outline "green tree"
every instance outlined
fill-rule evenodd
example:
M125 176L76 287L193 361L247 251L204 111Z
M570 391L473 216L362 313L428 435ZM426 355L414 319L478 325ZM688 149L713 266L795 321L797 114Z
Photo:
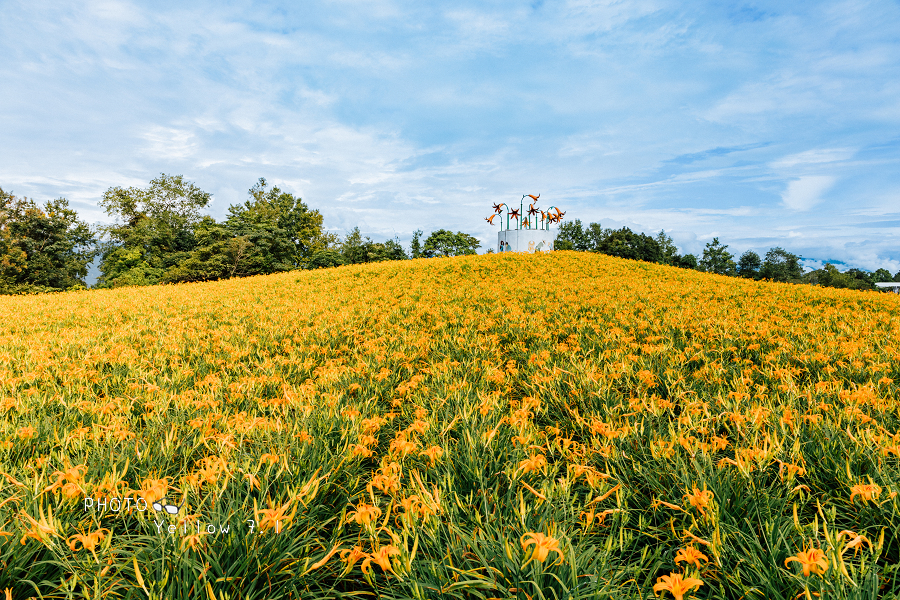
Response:
M610 233L610 230L606 230L602 228L600 223L591 222L584 230L584 251L598 252L604 241Z
M168 269L159 279L164 283L206 281L256 274L257 265L253 255L254 245L247 236L235 236L233 231L222 224L216 223L212 217L204 216L197 225L194 232L197 243L189 257L178 266Z
M661 250L655 239L643 233L638 234L625 227L621 229L607 232L597 249L601 253L618 257L651 262L661 262Z
M775 247L768 251L758 275L762 278L781 282L800 281L802 276L802 269L799 262L800 257L791 253L780 247Z
M307 268L312 269L327 268L340 266L344 264L344 259L340 252L336 249L330 248L326 248L326 249L315 252L308 263Z
M27 265L27 254L19 246L17 238L12 231L14 215L12 208L17 198L10 193L4 192L0 187L0 293L10 293L17 284L20 275Z
M265 198L255 198L242 205L230 205L228 217L223 225L232 238L245 240L245 245L243 262L245 266L237 276L245 275L266 274L288 271L299 267L299 257L292 233L281 222L281 207Z
M220 225L207 215L192 222L192 239L195 245L179 263L168 267L156 280L163 282L200 281L282 272L305 267L316 254L327 249L337 241L336 235L323 232L321 213L310 209L301 199L268 184L263 177L248 191L249 199L242 204L229 206L227 219Z
M34 200L17 197L0 189L0 293L37 292L83 287L88 265L97 253L95 234L87 224L79 220L77 213L69 207L67 199L61 198L46 202L42 209Z
M283 242L290 244L293 248L292 255L288 261L294 268L302 267L309 258L316 252L335 245L338 241L337 236L332 233L325 232L323 228L323 217L318 210L311 210L300 198L281 190L276 186L269 189L266 179L261 177L249 192L252 199L243 205L246 212L256 212L274 216L274 229L278 230L280 236L285 236Z
M660 251L660 262L669 265L674 265L677 254L677 249L672 238L666 234L664 230L661 230L657 235L655 239Z
M762 260L758 254L752 250L748 250L742 254L738 262L737 269L738 276L751 279L757 279L759 276L759 271L762 266Z
M440 229L431 233L424 243L422 251L422 256L428 258L439 256L455 256L475 254L480 246L480 242L474 236L461 232L454 233L448 230Z
M145 189L113 187L104 193L101 203L107 214L117 219L116 224L101 229L108 239L103 248L98 287L109 287L138 284L143 285L157 283L162 280L168 268L176 268L189 258L196 245L194 230L202 218L201 210L209 204L211 195L180 176L162 174Z
M414 259L422 257L422 252L421 237L424 231L420 230L416 230L413 234L410 250L410 257Z
M699 265L703 271L724 275L734 275L736 266L733 259L733 255L727 251L728 246L721 243L716 236L711 242L707 243L704 249L703 256L699 262Z
M367 236L363 238L357 226L345 237L341 245L341 253L344 264L354 264L385 261L390 260L403 260L409 258L398 239L388 240L384 242L376 242Z
M696 270L699 266L697 257L692 254L688 254L684 255L675 255L673 258L673 265L681 268L692 269Z
M397 237L393 239L386 240L382 245L384 249L383 252L384 260L405 260L410 258L405 251Z
M366 251L364 247L363 239L358 227L354 227L345 237L340 246L341 254L345 264L358 264L366 262Z
M874 282L880 283L881 282L891 282L893 279L889 271L883 268L879 268L874 272L872 277Z
M853 277L839 271L836 266L830 263L826 263L821 269L813 271L804 277L805 280L813 284L828 287L856 289L861 289L861 284L864 285Z
M588 234L584 229L581 221L577 219L575 220L562 223L559 228L554 244L554 248L560 250L566 250L587 251L591 249L591 241Z

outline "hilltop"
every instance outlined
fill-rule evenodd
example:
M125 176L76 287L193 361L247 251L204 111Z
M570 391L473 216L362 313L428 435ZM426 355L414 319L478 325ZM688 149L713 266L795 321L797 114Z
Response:
M137 598L209 595L303 597L376 590L384 597L651 597L654 591L705 598L793 597L806 589L830 597L900 593L898 386L900 373L900 296L759 282L586 253L552 252L387 262L212 282L0 298L0 468L5 474L0 502L0 588L61 598L70 587ZM149 507L164 500L183 509L174 516Z

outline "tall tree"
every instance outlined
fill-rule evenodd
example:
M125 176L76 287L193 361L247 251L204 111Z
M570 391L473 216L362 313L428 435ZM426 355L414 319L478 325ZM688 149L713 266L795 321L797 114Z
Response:
M675 257L679 254L673 240L670 236L666 234L665 230L661 230L657 235L655 239L660 251L660 262L664 264L671 265L675 265Z
M761 278L782 282L799 281L802 276L802 269L799 262L800 257L791 253L780 247L775 247L768 251L759 273Z
M587 251L591 249L591 241L580 220L579 219L562 223L559 228L554 245L554 249L565 250Z
M346 235L340 246L343 259L345 264L358 264L366 262L366 252L364 246L364 241L357 225Z
M344 259L340 252L336 249L332 248L327 248L315 252L307 264L307 269L314 269L336 267L345 264Z
M385 261L390 260L403 260L409 258L398 239L388 240L384 242L376 242L367 236L363 238L357 226L347 234L341 245L341 252L343 264L354 264Z
M276 186L269 188L265 178L261 178L249 191L251 198L243 207L234 213L259 213L254 218L264 220L274 218L273 230L279 230L279 235L284 236L284 241L292 246L291 256L285 260L294 268L300 268L316 252L334 245L339 241L334 233L325 232L323 228L323 217L318 210L312 210L300 198L281 190Z
M177 267L187 259L196 245L195 228L202 218L201 210L209 204L211 195L180 176L161 174L146 189L113 187L104 193L101 203L107 214L117 219L116 224L102 228L108 239L103 248L100 270L102 274L98 283L100 287L157 283L163 279L166 270Z
M70 208L67 199L61 198L46 202L42 209L33 199L19 198L0 189L0 293L32 292L69 289L75 287L83 287L88 265L97 253L95 236L88 225L80 220L76 212Z
M737 273L740 277L753 279L757 279L759 276L759 271L762 265L762 260L756 252L751 250L748 250L742 254L738 262L737 269Z
M676 254L673 258L673 265L682 268L691 269L695 270L699 268L698 260L696 256L692 254L680 255Z
M423 245L422 256L428 258L439 256L454 256L475 254L481 243L474 236L461 232L454 233L448 230L440 229L431 233Z
M162 283L205 281L256 274L255 268L258 262L254 260L253 250L254 246L247 236L237 236L228 228L218 223L210 216L204 216L196 226L194 232L197 243L187 259L178 265L165 271L161 278Z
M410 252L410 257L414 259L422 257L422 248L421 237L424 232L420 229L414 232L411 243Z
M721 243L716 236L711 242L707 243L704 249L703 256L699 262L700 267L707 272L725 275L734 275L736 266L732 254L727 251L728 246Z
M604 241L611 232L610 230L602 228L600 223L591 222L584 230L582 246L584 251L599 252Z
M873 283L887 282L891 282L893 279L891 274L888 270L883 268L878 268L873 274Z
M638 234L625 227L621 229L607 232L597 250L602 253L623 258L653 262L660 262L661 252L658 243L651 237L643 233Z
M822 268L803 275L803 280L814 285L818 285L829 287L855 289L871 289L873 286L866 281L858 279L849 271L845 273L840 272L834 264L826 263Z

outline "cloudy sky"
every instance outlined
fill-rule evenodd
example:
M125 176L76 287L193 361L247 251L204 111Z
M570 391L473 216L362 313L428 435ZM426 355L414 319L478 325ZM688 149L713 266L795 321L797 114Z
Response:
M340 234L356 225L375 240L397 236L406 243L414 230L445 228L473 233L485 244L496 245L496 230L484 221L494 203L540 193L542 203L560 206L569 218L652 233L665 228L684 252L698 253L716 235L735 253L781 246L805 257L809 267L830 259L852 267L900 269L900 4L894 1L728 2L550 0L436 3L419 0L344 0L289 2L171 2L0 0L0 187L40 200L66 196L88 222L108 221L97 202L109 186L144 186L159 173L182 174L215 197L209 212L220 220L261 176L321 210L328 228Z

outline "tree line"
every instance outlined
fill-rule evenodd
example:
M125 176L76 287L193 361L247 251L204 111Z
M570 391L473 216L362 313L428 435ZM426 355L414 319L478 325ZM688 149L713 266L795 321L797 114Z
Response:
M263 177L249 190L246 202L230 206L222 223L203 213L212 196L181 176L160 175L145 188L111 187L104 194L99 204L115 223L91 228L62 197L44 204L0 190L0 293L9 294L84 289L89 266L98 256L100 276L95 288L201 281L377 261L476 253L481 244L471 235L439 229L422 241L423 231L416 231L408 253L396 239L378 243L362 236L356 227L342 239L324 230L322 213L307 206L300 198L272 186Z
M301 199L261 179L249 190L246 202L230 206L224 222L203 214L212 197L182 176L160 175L145 188L109 187L99 203L114 224L92 227L82 221L63 197L43 204L0 190L0 294L33 293L84 288L89 265L99 257L99 277L96 288L202 281L391 260L475 254L481 243L472 235L440 229L423 238L423 230L415 231L408 251L396 237L381 243L362 236L357 226L342 238L324 229L322 213L307 206ZM884 268L871 273L854 268L842 273L832 263L804 275L798 256L778 247L770 249L763 258L749 250L736 259L717 238L707 244L701 256L680 253L664 230L653 236L623 228L614 230L576 220L560 225L554 249L597 252L620 257L739 277L872 290L875 282L900 281L900 272L893 276Z
M820 269L804 273L800 263L801 257L779 247L772 248L762 257L753 250L746 251L737 259L717 237L705 245L702 256L678 253L673 241L663 230L653 237L643 233L636 233L626 227L619 229L602 228L599 223L591 223L585 226L578 219L561 224L554 246L555 249L596 252L619 257L652 262L724 275L759 280L799 283L854 289L879 289L873 284L881 282L900 282L900 271L893 275L885 268L870 272L854 268L841 273L834 264L827 263Z

